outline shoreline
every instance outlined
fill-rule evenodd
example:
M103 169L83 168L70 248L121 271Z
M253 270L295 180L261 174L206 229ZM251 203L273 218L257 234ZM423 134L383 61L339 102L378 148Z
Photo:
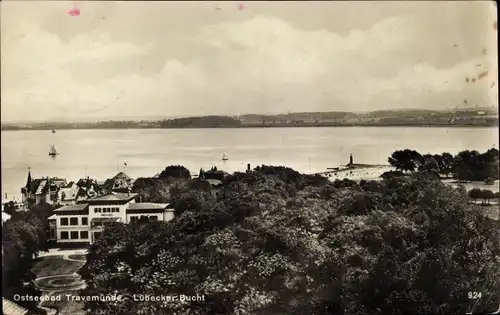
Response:
M321 124L273 125L260 125L248 124L250 125L228 126L196 126L174 127L147 126L107 127L90 127L86 126L78 127L53 127L58 130L113 130L160 129L240 129L263 128L321 128L358 127L384 128L388 127L401 128L401 127L414 128L488 128L499 127L499 124L486 125L488 124L469 124L471 125L463 124L460 125L454 124L447 125L443 124L366 124ZM2 127L1 131L49 131L53 129L48 127Z

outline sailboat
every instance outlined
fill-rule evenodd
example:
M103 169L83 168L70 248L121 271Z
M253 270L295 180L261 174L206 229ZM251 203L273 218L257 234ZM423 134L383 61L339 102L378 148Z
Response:
M223 161L227 161L228 159L228 157L226 153L223 153L222 158Z
M55 147L56 146L52 145L49 151L49 156L55 156L59 154L55 148Z

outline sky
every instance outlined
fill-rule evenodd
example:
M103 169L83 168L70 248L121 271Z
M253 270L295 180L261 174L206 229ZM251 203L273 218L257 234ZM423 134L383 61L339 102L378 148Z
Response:
M249 113L276 113L318 111L365 111L408 108L443 109L459 106L498 106L496 5L493 1L427 2L422 1L360 2L281 1L277 2L118 2L12 1L1 2L1 121L99 120L202 115L237 115Z

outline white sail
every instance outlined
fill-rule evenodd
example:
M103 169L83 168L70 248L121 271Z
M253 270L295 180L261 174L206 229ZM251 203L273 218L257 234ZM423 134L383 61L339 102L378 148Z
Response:
M56 150L54 145L52 145L49 152L49 155L56 155L58 154L57 150Z
M228 157L226 153L223 153L222 158L222 160L228 160Z

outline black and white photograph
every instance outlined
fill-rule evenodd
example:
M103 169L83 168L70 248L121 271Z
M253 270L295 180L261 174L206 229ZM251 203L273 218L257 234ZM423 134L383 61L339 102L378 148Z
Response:
M500 241L498 59L497 6L496 1L37 1L3 0L0 5L2 260L2 315L275 315L500 314Z

